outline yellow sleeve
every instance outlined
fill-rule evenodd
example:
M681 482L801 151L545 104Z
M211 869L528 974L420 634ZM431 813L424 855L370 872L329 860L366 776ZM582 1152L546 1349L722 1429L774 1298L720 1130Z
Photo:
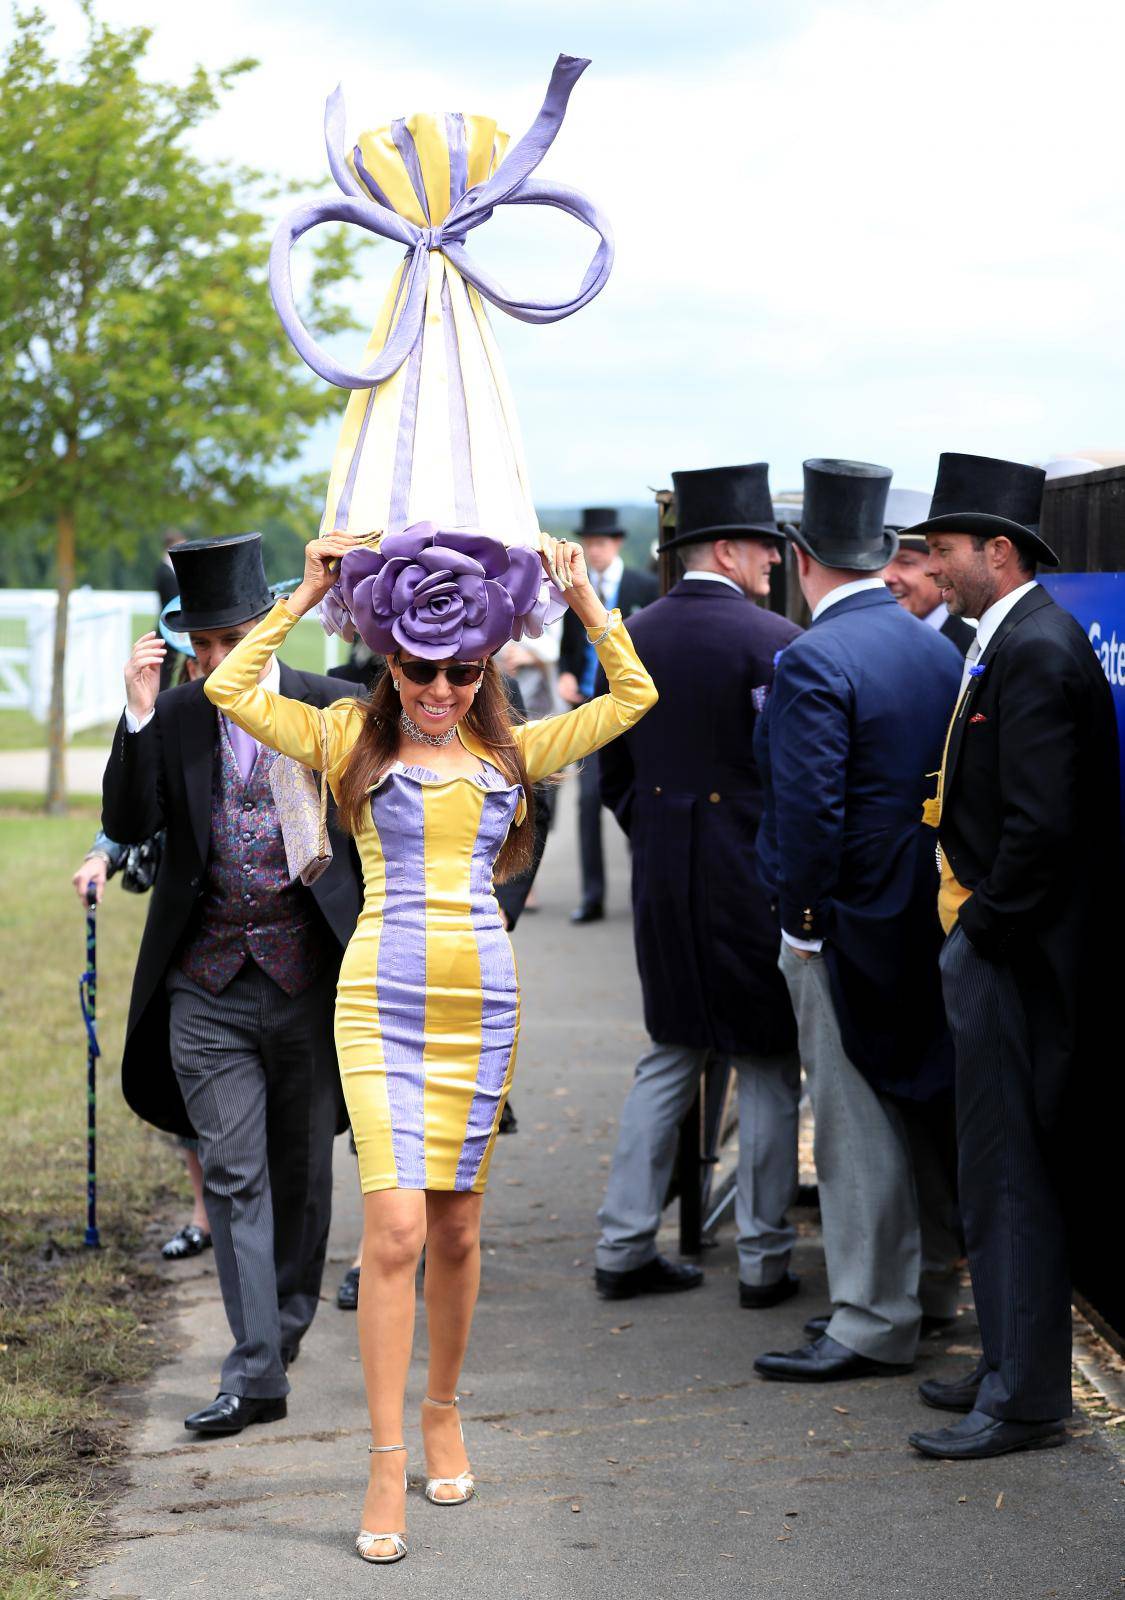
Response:
M610 692L568 712L513 728L513 733L533 783L591 754L633 726L657 702L657 689L637 653L617 610L611 614L615 624L604 641L595 648L608 680Z
M299 618L281 601L249 632L205 680L204 691L208 699L223 713L258 741L319 771L323 766L318 708L265 689L258 681L261 672ZM323 710L328 732L328 774L337 772L358 736L365 714L355 699L342 699Z

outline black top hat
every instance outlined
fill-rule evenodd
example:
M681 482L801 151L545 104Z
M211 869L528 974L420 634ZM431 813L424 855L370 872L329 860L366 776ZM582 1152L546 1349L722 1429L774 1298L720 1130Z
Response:
M695 543L746 536L780 538L768 482L768 463L761 463L676 472L672 473L676 499L676 530L657 548L662 551Z
M1005 535L1036 560L1056 568L1060 559L1037 533L1046 473L1040 468L998 459L943 451L941 455L929 517L908 530L913 537L944 532L990 536Z
M263 566L260 532L251 532L230 538L184 542L168 551L180 586L179 608L168 613L164 622L176 632L189 632L231 626L257 618L270 609L273 601Z
M593 537L626 538L626 530L619 525L617 511L612 508L585 508L582 512L582 526L574 532L577 538Z
M816 561L828 567L859 572L879 571L891 560L898 550L898 534L885 526L884 514L893 469L874 464L840 459L813 459L803 462L804 493L800 527L785 526L786 535Z

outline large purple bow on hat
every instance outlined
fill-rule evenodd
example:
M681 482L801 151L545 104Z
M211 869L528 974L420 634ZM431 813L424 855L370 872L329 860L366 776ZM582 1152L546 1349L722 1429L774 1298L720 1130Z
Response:
M343 557L337 583L322 604L322 619L328 631L346 633L350 622L371 651L390 655L401 649L427 660L481 660L513 638L536 637L566 606L559 592L545 582L539 554L476 533L441 530L425 521L383 538L379 550L353 549Z
M344 104L339 87L329 98L324 119L329 168L347 198L314 202L297 207L279 225L270 251L269 286L280 320L294 346L309 367L332 384L349 389L369 389L394 375L423 336L429 251L442 251L465 279L487 300L515 318L534 325L558 321L583 307L601 291L609 277L614 255L612 232L605 217L588 197L566 186L532 176L560 130L572 88L590 61L561 54L557 59L542 107L530 129L511 149L489 180L462 190L439 225L420 227L396 212L368 173L366 187L352 175L344 156ZM363 371L351 370L318 344L300 320L291 286L290 256L294 244L306 232L324 222L347 222L406 246L409 261L400 310L381 351ZM576 292L561 300L539 300L510 293L477 264L464 246L468 233L490 219L497 206L553 206L596 232L600 241ZM414 186L423 200L425 192L420 179Z

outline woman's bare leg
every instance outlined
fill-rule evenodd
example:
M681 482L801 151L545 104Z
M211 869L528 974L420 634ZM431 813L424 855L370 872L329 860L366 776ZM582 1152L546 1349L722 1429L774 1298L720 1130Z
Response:
M372 1445L403 1445L403 1406L413 1340L415 1312L415 1274L426 1236L426 1197L421 1190L388 1190L365 1195L363 1244L358 1311L359 1344L371 1424ZM372 1453L361 1528L370 1532L404 1532L405 1525L404 1452ZM372 1555L393 1554L390 1543L373 1547Z
M482 1196L470 1193L428 1192L425 1291L429 1345L427 1395L435 1401L450 1401L455 1397L469 1339L480 1279L480 1235ZM469 1463L459 1431L459 1417L454 1407L422 1406L422 1426L428 1477L454 1478L469 1470ZM437 1490L438 1498L460 1498L456 1489Z

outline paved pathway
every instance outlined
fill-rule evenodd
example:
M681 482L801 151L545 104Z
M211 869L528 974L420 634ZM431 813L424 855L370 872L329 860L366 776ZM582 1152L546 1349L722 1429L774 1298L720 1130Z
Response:
M48 766L48 753L45 749L33 750L0 751L0 794L13 792L38 793L46 790ZM100 795L103 775L109 754L108 745L106 749L80 747L68 749L66 757L67 789L73 795Z
M549 845L538 916L526 918L518 933L526 1023L514 1098L521 1130L498 1147L485 1216L485 1280L464 1387L464 1421L481 1494L468 1508L441 1511L422 1500L417 1408L423 1389L424 1316L410 1389L409 1559L389 1569L364 1567L351 1551L366 1473L367 1431L353 1320L331 1301L356 1241L360 1206L346 1140L337 1145L337 1204L325 1301L294 1369L288 1420L221 1443L190 1442L181 1418L213 1393L227 1334L212 1270L183 1272L180 1350L137 1399L131 1486L118 1512L119 1541L89 1577L88 1594L149 1600L294 1600L398 1594L417 1600L663 1599L668 1596L856 1600L1106 1597L1120 1592L1122 1466L1086 1422L1066 1449L971 1466L923 1462L904 1443L909 1428L937 1419L917 1402L911 1378L815 1388L760 1383L749 1366L757 1350L797 1343L803 1318L825 1303L816 1233L806 1228L798 1253L803 1294L773 1312L740 1312L731 1234L708 1256L705 1288L687 1296L606 1306L591 1293L593 1223L620 1104L642 1036L626 906L624 852L613 849L613 915L604 925L578 930L565 922L575 894L570 812ZM976 1334L969 1314L953 1340L924 1352L917 1376L945 1374L965 1364Z

